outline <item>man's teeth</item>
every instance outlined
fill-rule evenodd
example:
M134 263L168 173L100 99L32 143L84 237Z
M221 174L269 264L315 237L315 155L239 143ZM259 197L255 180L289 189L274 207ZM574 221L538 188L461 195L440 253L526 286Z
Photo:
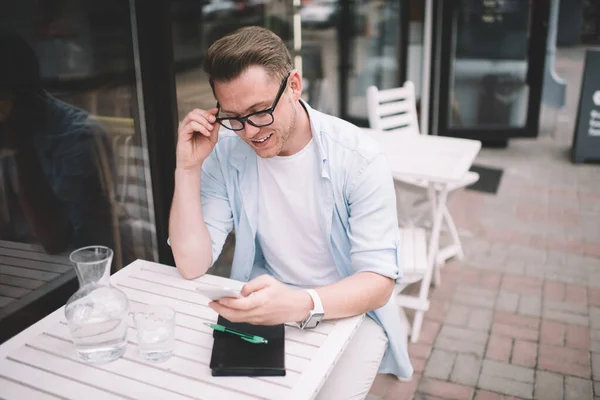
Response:
M262 139L258 140L253 140L253 142L260 143L264 142L269 138L270 138L272 134L271 134L267 136Z

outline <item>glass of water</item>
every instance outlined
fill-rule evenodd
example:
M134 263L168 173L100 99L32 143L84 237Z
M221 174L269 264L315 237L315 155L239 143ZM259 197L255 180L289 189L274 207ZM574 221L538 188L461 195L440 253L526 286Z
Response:
M165 361L171 357L173 353L175 340L174 332L175 326L175 310L169 306L161 305L147 305L136 311L133 315L137 332L138 347L141 358L154 362L161 362Z

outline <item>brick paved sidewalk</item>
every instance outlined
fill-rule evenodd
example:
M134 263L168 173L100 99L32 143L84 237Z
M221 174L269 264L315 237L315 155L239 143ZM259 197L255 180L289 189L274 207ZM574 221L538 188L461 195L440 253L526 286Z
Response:
M551 135L532 140L513 140L507 149L483 149L476 163L505 169L499 192L495 195L471 191L458 192L451 201L451 208L463 240L466 256L463 261L449 263L442 270L442 286L431 291L431 308L427 313L420 340L409 348L416 374L412 382L400 382L389 376L378 375L368 399L532 399L600 399L600 165L573 165L568 158L572 135L584 53L581 49L569 49L558 52L557 71L570 84L567 108L558 114L555 131Z

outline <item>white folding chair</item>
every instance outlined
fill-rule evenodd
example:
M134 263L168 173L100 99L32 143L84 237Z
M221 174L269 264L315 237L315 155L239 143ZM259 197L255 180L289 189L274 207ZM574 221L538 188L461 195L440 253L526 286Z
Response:
M433 260L430 262L428 251L426 231L422 228L408 227L406 228L400 228L401 257L403 276L400 283L396 284L395 289L396 299L398 306L415 310L415 315L411 329L410 338L411 342L416 343L419 337L425 312L429 309L428 293L433 273ZM401 294L404 289L410 285L422 281L418 297L405 295ZM427 267L431 264L431 268Z
M396 134L405 134L420 135L418 123L414 83L407 81L403 87L381 90L374 86L367 87L367 103L370 128L392 132ZM442 208L443 220L450 234L452 240L451 244L441 249L436 256L436 261L439 266L452 257L463 258L464 254L456 226L445 203ZM421 179L402 178L397 180L420 190L426 196L430 207L426 208L425 212L432 220L439 191L437 187L433 194L428 181ZM479 174L469 171L461 181L448 185L448 194L479 181ZM419 213L415 221L422 220L424 213Z

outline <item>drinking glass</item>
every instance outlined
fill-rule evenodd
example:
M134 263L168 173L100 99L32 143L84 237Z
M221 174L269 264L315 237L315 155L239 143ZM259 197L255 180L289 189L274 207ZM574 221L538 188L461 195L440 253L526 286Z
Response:
M172 356L174 348L175 340L174 332L175 326L175 310L169 306L161 305L147 305L142 307L137 311L133 313L134 322L137 330L138 346L140 357L148 361L155 362L162 362L167 360Z

